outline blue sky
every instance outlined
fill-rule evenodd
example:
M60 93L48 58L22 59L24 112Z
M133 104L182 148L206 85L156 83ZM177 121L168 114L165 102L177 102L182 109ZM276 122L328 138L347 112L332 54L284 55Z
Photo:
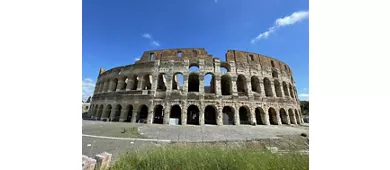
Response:
M172 48L204 48L215 57L225 60L225 54L228 49L234 49L264 54L281 60L288 64L292 69L300 100L308 100L309 72L309 23L308 14L309 4L308 0L180 0L83 0L82 33L83 50L82 55L83 101L88 95L92 95L100 67L107 69L124 65L133 64L135 60L141 56L144 51L157 49Z

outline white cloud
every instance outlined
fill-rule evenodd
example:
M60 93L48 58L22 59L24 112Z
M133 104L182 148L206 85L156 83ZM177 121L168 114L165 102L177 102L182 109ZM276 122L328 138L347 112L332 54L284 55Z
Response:
M82 100L85 101L89 98L88 97L93 95L94 90L95 86L95 83L92 79L88 78L87 78L82 81Z
M141 60L140 59L140 58L136 58L135 61Z
M309 14L309 12L307 11L297 11L299 12L295 12L288 16L284 16L286 17L276 19L274 25L268 29L268 31L261 33L258 36L251 40L252 45L253 44L257 41L261 39L266 39L272 34L270 33L274 33L278 28L290 25L292 25L300 21L308 18Z
M142 35L142 37L148 39L152 39L151 35L147 33L146 33Z
M300 100L309 100L309 94L305 93L301 93L298 95Z
M159 47L160 46L160 42L159 44L158 41L153 40L152 35L148 33L144 33L142 36L142 37L151 41L151 43L150 41L151 45Z
M305 93L301 93L301 94L298 95L304 97L309 97L309 94Z
M159 47L161 45L156 41L152 41L152 45Z

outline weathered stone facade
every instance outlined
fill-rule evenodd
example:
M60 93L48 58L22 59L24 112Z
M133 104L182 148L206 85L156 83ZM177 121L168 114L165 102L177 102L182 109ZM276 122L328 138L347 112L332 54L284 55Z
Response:
M291 70L286 64L276 59L259 54L235 50L229 50L226 54L226 62L210 56L204 48L184 48L180 49L173 49L146 51L135 64L118 67L108 70L100 69L98 78L89 113L94 118L102 120L137 122L144 121L149 124L156 123L168 124L171 118L178 118L181 125L192 124L200 125L209 124L223 125L230 124L238 125L243 124L261 125L298 124L303 123L296 89ZM206 74L211 76L210 86L205 88L204 83ZM178 74L183 76L183 84L178 82ZM198 67L199 71L191 71L189 67Z

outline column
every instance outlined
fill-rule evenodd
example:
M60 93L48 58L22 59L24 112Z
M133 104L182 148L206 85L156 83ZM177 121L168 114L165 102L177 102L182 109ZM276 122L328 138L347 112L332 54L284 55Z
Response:
M117 111L117 107L114 108L114 106L111 110L110 115L110 119L111 121L115 119L116 114L118 110Z
M109 81L105 81L107 82L104 82L103 91L102 89L103 94L105 92L107 92L109 84Z
M240 125L239 112L239 107L235 107L234 110L234 124L236 125Z
M154 115L154 109L153 102L150 102L148 106L148 111L147 120L147 124L152 124L153 123Z
M263 116L262 114L263 118L262 120L264 121L265 125L270 125L270 121L268 109L269 109L269 107L265 107L263 108L265 113Z
M260 91L261 91L260 95L262 98L266 97L265 92L264 84L262 80L261 79L259 83L260 87Z
M120 117L119 121L122 122L126 121L128 117L128 111L125 107L124 109L122 109L120 116Z
M204 116L205 106L204 108L203 104L200 105L199 118L199 125L202 125L200 126L204 125L205 120L204 122Z
M121 91L124 87L124 82L125 84L124 80L125 82L124 77L120 77L118 80L118 84L116 90L114 91Z
M141 78L138 80L137 89L138 90L143 90L142 87L144 80L145 79Z
M199 75L199 94L203 95L204 93L204 76L203 72L200 72Z
M223 125L223 120L222 116L223 118L222 114L223 116L222 109L222 108L217 106L217 112L216 117L217 115L216 121L217 119L217 125Z
M139 106L138 105L134 105L136 106L132 106L134 107L132 112L131 123L136 123L136 121L137 119Z
M250 109L250 117L249 115L251 125L257 125L257 123L255 115L255 109L251 108Z
M279 108L275 108L275 109L277 120L278 125L281 125L282 124L280 116L280 112Z
M113 80L110 80L109 82L108 91L106 92L112 92L113 90L114 83Z
M164 111L163 124L169 124L170 112L170 107L171 109L170 103L166 103L164 109L163 107Z
M183 73L183 95L186 95L188 92L188 84L189 74L187 73Z
M186 125L187 123L187 104L188 103L184 102L181 108L182 109L181 114L182 112L181 119L181 125Z
M250 97L253 96L252 88L251 79L250 80L251 77L248 78L250 79L246 78L246 87L247 85L246 89L247 88L246 92L247 94L246 95Z
M234 96L238 96L237 87L236 80L237 82L237 76L236 75L232 75L231 77L232 83L231 81L232 85L231 83L232 89L232 95Z
M215 75L215 86L216 94L217 96L221 96L222 95L221 90L221 76L217 75L219 76Z

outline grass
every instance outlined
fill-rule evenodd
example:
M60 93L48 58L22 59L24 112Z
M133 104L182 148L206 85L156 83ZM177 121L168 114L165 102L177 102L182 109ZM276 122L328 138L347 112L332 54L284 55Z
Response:
M178 143L176 144L164 145L147 150L139 151L134 151L120 156L120 157L115 163L111 165L110 170L150 169L163 170L198 170L202 169L219 170L252 170L271 169L280 170L284 169L295 170L302 170L309 169L309 159L308 155L301 155L293 153L285 154L276 154L252 145L237 146L218 144L188 144Z

